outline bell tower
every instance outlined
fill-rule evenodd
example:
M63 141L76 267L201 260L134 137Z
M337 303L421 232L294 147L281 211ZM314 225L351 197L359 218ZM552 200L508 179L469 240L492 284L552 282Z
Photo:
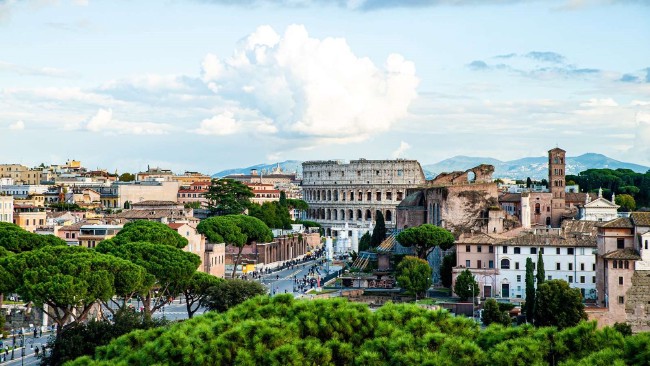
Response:
M548 151L548 157L549 177L548 182L551 194L552 194L551 205L551 227L559 227L562 216L565 209L565 158L566 152L559 148L555 148Z

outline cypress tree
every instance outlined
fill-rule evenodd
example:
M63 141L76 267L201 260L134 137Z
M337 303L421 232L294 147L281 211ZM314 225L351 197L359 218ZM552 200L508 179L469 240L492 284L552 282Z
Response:
M285 190L280 192L279 205L283 207L287 207L288 206L287 201Z
M376 213L376 222L373 231L371 239L371 247L375 247L379 245L383 242L386 237L386 230L384 217L381 211L377 210Z
M541 247L539 252L538 252L537 273L536 280L537 278L537 286L541 285L545 280L545 272L543 259L542 254L542 249Z
M534 282L535 278L534 275L533 262L531 258L526 258L526 275L525 279L526 285L526 299L525 306L526 318L529 323L533 322L534 307L535 301L535 287Z

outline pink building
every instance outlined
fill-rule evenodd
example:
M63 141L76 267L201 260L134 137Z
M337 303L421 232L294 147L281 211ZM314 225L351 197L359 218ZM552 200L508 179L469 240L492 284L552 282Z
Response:
M208 208L208 201L205 195L209 190L211 182L207 181L200 181L198 182L194 182L187 188L179 189L178 194L178 202L181 204L185 204L197 202L201 204L201 208Z

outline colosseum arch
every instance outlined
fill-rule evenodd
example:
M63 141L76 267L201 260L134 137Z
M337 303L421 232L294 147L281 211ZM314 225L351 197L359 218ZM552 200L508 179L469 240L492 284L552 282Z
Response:
M358 209L357 212L357 216L356 214L357 221L361 221L363 217L362 218L362 213L361 209Z
M386 210L385 217L385 221L390 222L392 222L392 214L391 210Z
M349 221L353 221L354 220L353 211L354 210L350 209L348 210L348 214L347 216Z
M345 219L345 210L341 209L340 212L340 220L344 221Z
M367 221L371 221L372 219L372 214L370 209L367 209L365 215L365 220Z

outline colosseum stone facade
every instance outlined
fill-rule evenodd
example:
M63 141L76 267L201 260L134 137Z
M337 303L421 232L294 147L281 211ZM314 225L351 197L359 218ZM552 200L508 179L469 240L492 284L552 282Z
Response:
M346 163L339 161L308 161L303 163L303 199L309 204L308 219L321 223L326 230L334 226L340 227L347 222L351 228L367 228L374 225L377 209L383 213L387 228L391 229L395 227L396 216L395 211L397 206L406 196L407 189L419 186L425 183L425 178L420 164L415 160L373 160L359 159Z

